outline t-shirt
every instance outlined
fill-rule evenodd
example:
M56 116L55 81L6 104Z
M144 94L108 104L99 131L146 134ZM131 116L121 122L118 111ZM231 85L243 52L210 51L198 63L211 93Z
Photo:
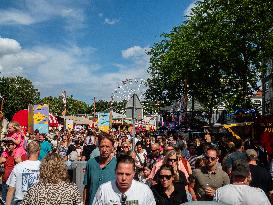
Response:
M96 147L95 145L86 145L84 146L83 147L82 156L85 156L86 159L84 160L87 161L90 159L90 155L92 152Z
M221 202L234 205L269 205L271 204L268 199L264 191L258 188L251 187L247 185L236 185L230 184L224 186L217 189L214 196L214 200L218 202Z
M40 151L39 158L37 159L41 160L50 152L52 151L52 144L51 146L50 142L44 140L44 141L40 143Z
M10 175L8 179L6 184L12 187L15 187L15 192L14 199L15 201L20 200L22 200L25 194L30 187L37 182L38 182L39 177L40 161L27 160L25 161L20 163L16 165L15 166Z
M255 187L261 188L265 193L267 193L273 190L272 178L269 172L264 168L257 165L254 165L250 164L249 166L251 174L251 178L252 178L250 185L250 186Z
M86 171L84 176L84 180L83 184L89 189L89 193L88 197L89 205L91 205L93 201L95 195L100 185L104 183L112 180L115 179L116 158L114 156L112 159L104 168L100 168L99 159L99 157L94 157L96 158L89 159L86 166Z
M156 203L152 192L148 185L142 183L137 181L133 180L130 188L124 193L126 197L126 204L150 205L156 205ZM101 185L98 190L96 194L92 205L120 205L121 203L121 197L122 193L119 190L116 185L116 182L117 181L113 180L108 182Z
M8 179L15 165L15 161L14 156L9 154L9 152L7 152L6 161L4 164L4 173L2 179L3 182L6 182ZM21 156L21 160L24 161L28 159L26 154L25 154Z

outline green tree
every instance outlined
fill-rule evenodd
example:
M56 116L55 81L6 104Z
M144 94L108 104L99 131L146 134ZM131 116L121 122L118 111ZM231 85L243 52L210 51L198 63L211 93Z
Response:
M90 108L88 104L84 102L79 100L73 99L73 96L68 96L67 99L67 111L66 115L85 114L89 114L90 112ZM59 98L61 97L56 97L48 96L50 97L46 97L40 100L39 103L48 104L49 106L50 112L54 114L54 115L61 116L63 111L64 111L64 105L62 99Z
M0 93L4 100L3 112L5 117L10 120L11 120L12 116L18 111L23 109L27 109L29 104L33 104L37 102L38 102L40 95L39 91L35 88L34 87L31 81L25 78L17 76L18 77L0 77Z
M146 94L147 98L164 102L167 100L171 102L189 94L201 103L208 112L212 112L212 109L221 102L224 102L230 110L238 108L248 108L250 104L249 96L257 86L257 83L268 59L272 56L272 24L273 10L272 2L268 0L231 0L227 1L217 0L206 0L199 1L194 9L190 18L180 26L176 27L168 34L163 34L163 40L155 44L149 53L151 55L149 73L152 75L148 81L149 88Z

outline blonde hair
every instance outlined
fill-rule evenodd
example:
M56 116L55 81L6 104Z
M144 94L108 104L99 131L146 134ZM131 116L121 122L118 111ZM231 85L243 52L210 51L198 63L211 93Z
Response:
M167 164L167 160L170 159L168 158L174 155L178 155L177 154L175 150L171 150L167 152L163 160L163 164Z
M13 126L12 127L16 130L14 131L18 132L21 131L21 127L19 123L15 121L12 121L8 124Z
M64 160L60 155L56 153L51 153L53 154L49 154L42 160L40 168L40 181L44 183L49 183L56 184L62 181L66 181L67 182L69 181L67 167Z

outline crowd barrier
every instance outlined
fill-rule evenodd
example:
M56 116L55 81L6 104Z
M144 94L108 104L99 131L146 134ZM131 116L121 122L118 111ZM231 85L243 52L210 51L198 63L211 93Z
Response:
M87 162L85 161L74 161L73 163L72 161L70 168L68 169L72 170L72 177L71 175L72 180L77 186L81 194L82 195L84 187L83 183L85 171L86 165Z

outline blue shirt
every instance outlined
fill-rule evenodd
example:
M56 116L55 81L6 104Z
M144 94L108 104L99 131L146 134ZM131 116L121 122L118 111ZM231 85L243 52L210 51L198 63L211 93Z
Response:
M115 157L113 157L111 161L103 168L100 168L99 159L99 157L95 157L88 160L86 168L86 172L85 172L83 184L86 186L89 191L89 205L92 205L93 200L98 189L100 185L104 183L115 179L115 170L116 164L117 162Z
M51 143L47 142L49 141L44 140L43 142L40 142L40 151L38 159L41 161L46 155L52 151L52 148Z

